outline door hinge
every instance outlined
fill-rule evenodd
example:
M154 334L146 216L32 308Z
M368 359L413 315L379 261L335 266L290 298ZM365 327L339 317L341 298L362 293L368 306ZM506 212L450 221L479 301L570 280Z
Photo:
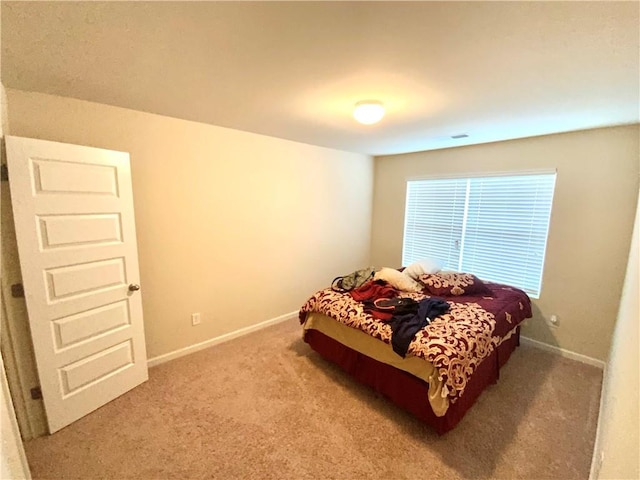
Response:
M7 181L9 180L9 176L7 164L1 164L0 167L0 181Z
M37 387L33 387L30 391L32 400L33 399L34 400L42 399L42 391L40 386L35 386Z
M11 284L11 293L12 297L16 298L20 298L25 297L25 295L24 288L22 283Z

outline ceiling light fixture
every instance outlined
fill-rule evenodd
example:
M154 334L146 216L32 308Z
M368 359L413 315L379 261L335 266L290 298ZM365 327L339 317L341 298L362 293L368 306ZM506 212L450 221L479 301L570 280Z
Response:
M354 118L359 122L366 125L373 124L381 120L385 113L384 107L382 102L374 100L367 100L356 103L353 113Z

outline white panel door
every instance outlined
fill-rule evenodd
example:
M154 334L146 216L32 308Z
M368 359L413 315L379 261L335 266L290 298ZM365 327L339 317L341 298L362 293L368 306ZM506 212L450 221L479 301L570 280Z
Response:
M127 153L10 136L6 140L10 185L22 275L37 366L50 433L55 432L148 379L139 276L129 157Z

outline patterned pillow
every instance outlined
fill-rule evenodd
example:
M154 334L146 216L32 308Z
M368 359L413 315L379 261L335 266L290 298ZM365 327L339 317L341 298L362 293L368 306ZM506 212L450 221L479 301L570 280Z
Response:
M490 295L491 292L482 281L473 274L453 272L442 272L435 274L425 274L420 276L419 280L425 287L425 291L432 295L443 296L478 295Z

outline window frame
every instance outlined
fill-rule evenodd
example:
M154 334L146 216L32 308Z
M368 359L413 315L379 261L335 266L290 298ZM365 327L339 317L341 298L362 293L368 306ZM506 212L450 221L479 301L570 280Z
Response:
M530 297L537 299L541 297L548 242L550 233L555 195L558 173L556 168L497 171L458 172L439 174L422 175L405 177L405 190L404 213L402 240L402 248L401 257L404 263L405 256L406 232L409 213L409 182L436 180L472 179L475 178L510 177L537 175L555 175L553 187L551 194L549 212L548 222L546 226L546 235L543 248L541 252L540 275L537 293L531 292L527 292ZM463 219L463 223L461 227L462 235L460 239L461 244L459 249L460 253L455 271L459 272L463 261L464 236L468 221L467 216L467 205L465 205L465 213ZM469 192L467 196L465 203L469 203ZM521 286L513 285L518 288L524 288ZM488 278L484 278L489 281L495 281ZM453 266L448 267L453 269Z

